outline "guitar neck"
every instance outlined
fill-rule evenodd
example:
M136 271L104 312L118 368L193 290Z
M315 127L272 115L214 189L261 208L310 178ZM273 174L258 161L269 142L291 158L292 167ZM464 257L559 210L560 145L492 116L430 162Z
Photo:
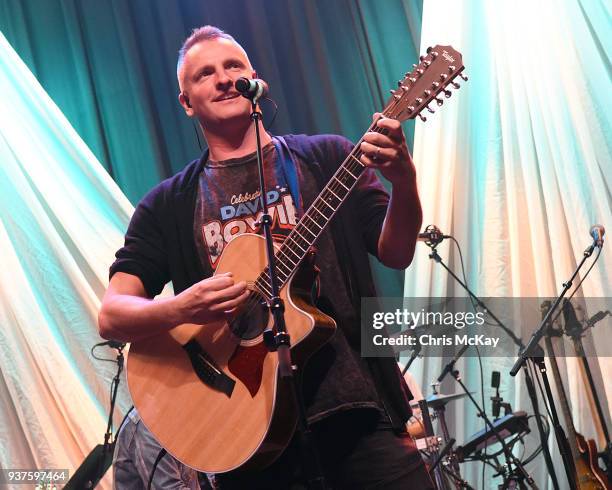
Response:
M285 285L354 187L366 167L360 162L362 137L287 237L276 253L276 274L279 280L279 288ZM425 109L434 112L428 105L434 100L439 108L445 101L437 96L443 92L446 99L451 96L449 85L457 89L460 85L453 81L458 76L467 80L463 73L462 55L450 46L437 45L427 49L427 54L420 56L418 64L414 64L412 72L407 72L402 80L398 80L398 88L391 91L391 96L382 112L382 116L400 121L420 117L424 122L426 118L420 113ZM267 266L260 274L255 282L255 286L264 297L270 298L272 294L269 270ZM367 130L387 134L387 130L379 128L375 120Z
M343 203L344 203L366 167L359 159L364 154L360 149L363 136L354 147L293 229L285 239L275 255L277 276L279 280L279 287L284 286L305 257L311 247L322 233ZM272 296L268 268L260 274L256 282L258 289L268 297ZM386 134L386 130L377 127L375 121L368 130Z

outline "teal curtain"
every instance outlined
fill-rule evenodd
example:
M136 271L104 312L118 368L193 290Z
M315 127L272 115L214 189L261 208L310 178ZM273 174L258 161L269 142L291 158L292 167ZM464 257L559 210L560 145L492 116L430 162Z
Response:
M274 133L337 133L357 141L369 125L372 113L382 109L389 91L418 58L422 5L422 0L307 0L291 1L279 0L179 1L157 0L0 0L0 30L28 66L92 151L134 205L157 183L176 172L200 154L194 125L185 115L177 100L176 54L185 37L196 27L207 24L217 25L232 34L246 49L259 75L269 82L272 96L280 108L270 130ZM404 276L373 261L375 278L381 295L401 295ZM412 145L415 124L411 120L405 126L408 143ZM265 118L269 123L275 111L268 102L264 107Z
M338 133L357 140L368 126L372 113L382 108L388 91L416 59L420 32L421 2L410 0L365 0L309 1L253 0L249 1L143 0L0 0L0 30L134 205L156 183L174 173L200 154L194 129L177 102L178 89L175 76L176 54L183 40L193 28L206 24L216 25L228 31L246 48L258 73L270 83L272 96L280 106L272 132ZM274 111L269 105L264 108L268 121Z

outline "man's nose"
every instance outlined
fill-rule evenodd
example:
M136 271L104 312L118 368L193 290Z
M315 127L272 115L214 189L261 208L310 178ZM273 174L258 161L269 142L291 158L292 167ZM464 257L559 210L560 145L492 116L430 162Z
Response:
M217 79L217 85L224 88L228 88L232 86L234 82L232 78L224 71L220 71L220 72Z

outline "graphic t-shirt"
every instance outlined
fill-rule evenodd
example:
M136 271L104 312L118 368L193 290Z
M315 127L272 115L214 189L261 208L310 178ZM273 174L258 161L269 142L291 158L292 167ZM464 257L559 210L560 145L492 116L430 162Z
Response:
M200 258L204 266L208 264L214 271L222 252L231 239L244 233L263 233L259 222L263 213L261 204L258 167L255 152L244 157L217 162L209 160L199 178L199 186L194 223L194 232ZM275 241L281 242L298 222L297 210L273 143L269 143L263 149L266 191L266 201L272 221L272 234Z

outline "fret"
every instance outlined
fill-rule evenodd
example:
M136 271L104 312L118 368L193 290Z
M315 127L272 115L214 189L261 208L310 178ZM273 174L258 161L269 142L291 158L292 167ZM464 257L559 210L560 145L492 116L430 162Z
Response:
M306 253L307 250L303 249L295 239L294 239L290 236L288 236L286 240L287 241L291 240L294 244L298 246L303 253Z
M280 274L281 272L287 276L289 276L292 272L291 268L286 265L277 255L276 258L276 262L278 273ZM286 270L282 271L280 269L281 266Z
M307 243L308 243L308 241L297 229L298 227L296 226L292 231L292 233L294 233L298 235L303 240ZM292 240L297 243L295 239Z
M262 274L256 283L257 283L260 289L262 289L265 294L269 298L272 296L271 287L267 277L268 271L266 267L266 270ZM263 282L265 277L266 282ZM265 276L263 275L265 272ZM261 287L264 286L265 284L265 287Z
M332 207L326 200L321 197L318 198L318 199L325 203L330 209L332 209L333 212L335 212L335 208ZM325 217L328 219L330 218Z
M312 209L313 209L319 213L319 214L325 218L326 222L331 218L329 217L328 217L320 210L316 207L316 203L317 202L313 203Z
M302 229L304 229L316 239L317 235L318 234L313 233L306 225L305 223L302 223Z
M350 188L345 185L341 180L334 176L333 179L337 181L347 192L350 191Z
M365 165L359 160L354 156L351 154L348 156L353 159L360 167L365 168Z
M302 257L294 250L289 246L287 244L288 239L287 238L283 244L282 248L289 251L296 257L297 257L297 261L295 265L297 266L301 260Z
M319 229L319 230L323 230L323 227L318 224L309 214L305 214L304 217L310 219L310 221L314 223Z
M328 191L332 194L341 202L342 202L342 198L340 198L337 194L333 192L329 186L325 189Z
M278 251L278 253L284 255L288 261L292 264L293 267L296 267L297 265L297 263L293 262L288 255L284 252L283 247L281 247Z
M346 172L350 175L355 179L355 181L359 178L353 174L348 168L348 167L344 166L346 167L342 167L342 170Z

